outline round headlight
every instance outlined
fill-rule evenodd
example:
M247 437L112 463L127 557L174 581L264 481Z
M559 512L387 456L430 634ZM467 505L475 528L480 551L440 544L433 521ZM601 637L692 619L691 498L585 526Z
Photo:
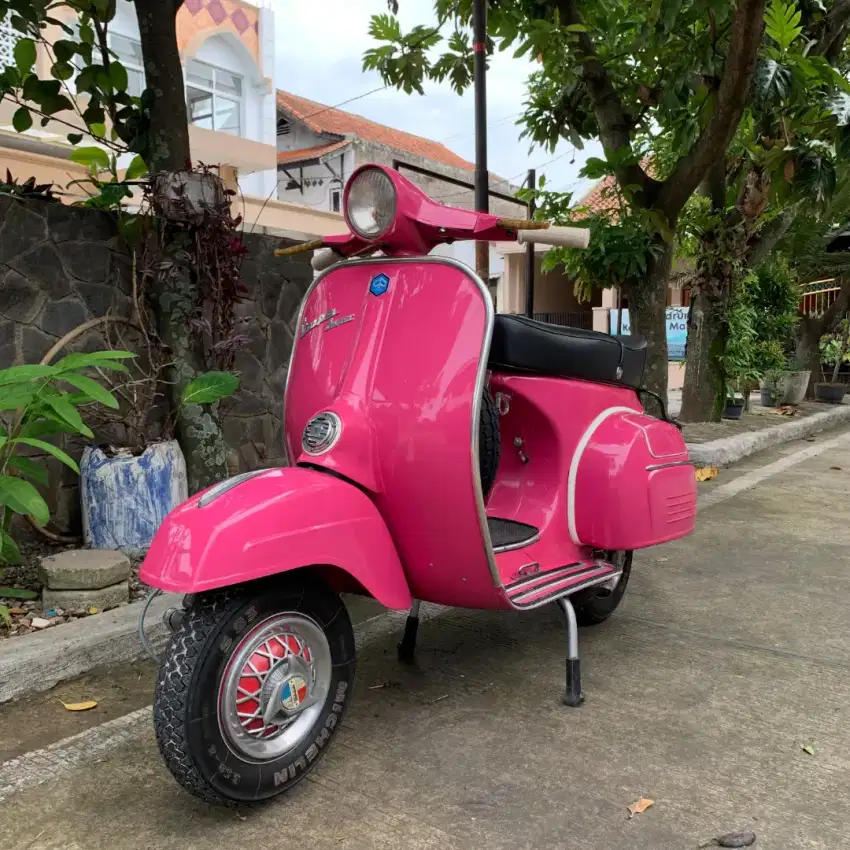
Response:
M359 236L365 239L376 239L385 233L393 223L396 211L396 195L395 188L391 180L382 170L375 168L366 168L353 178L348 188L346 208L346 217L351 228Z

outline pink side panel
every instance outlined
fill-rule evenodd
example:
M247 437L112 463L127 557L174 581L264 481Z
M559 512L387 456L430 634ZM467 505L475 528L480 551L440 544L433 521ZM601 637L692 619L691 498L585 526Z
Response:
M420 260L345 264L327 274L310 294L303 310L303 323L310 323L334 308L339 316L353 315L351 322L335 327L317 326L296 340L285 406L285 428L290 459L322 466L357 482L366 490L384 519L396 545L414 598L467 607L495 607L505 602L493 582L480 523L473 472L472 439L473 402L483 343L488 332L488 303L478 286L462 269L446 263ZM309 418L326 409L336 412L343 422L341 437L331 450L317 458L300 453L301 433ZM377 297L368 291L371 279L384 273L390 280L386 293Z
M575 449L588 426L601 412L613 407L624 407L639 412L641 408L634 392L623 388L572 380L493 373L490 383L491 392L504 394L509 404L509 412L500 418L502 450L498 477L487 504L487 515L522 522L540 529L540 540L521 549L496 554L496 560L503 583L509 584L521 577L530 564L536 563L543 572L585 559L588 551L571 541L567 522L569 469ZM522 451L529 461L523 464L515 442L516 438L522 439Z
M575 525L581 543L602 549L638 549L662 543L692 533L696 512L696 484L693 468L688 462L687 450L680 432L672 425L644 415L615 413L601 423L588 443L580 459L576 479Z
M392 608L408 608L412 601L393 542L381 517L369 498L355 487L329 475L293 467L271 470L241 483L203 507L198 507L199 494L170 513L157 533L140 572L141 581L169 592L192 593L236 584L298 568L319 565L334 566L348 573L381 603Z

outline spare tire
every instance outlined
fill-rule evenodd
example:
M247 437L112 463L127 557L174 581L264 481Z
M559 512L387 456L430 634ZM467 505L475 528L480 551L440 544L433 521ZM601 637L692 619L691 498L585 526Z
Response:
M485 389L483 395L480 414L479 431L479 466L482 491L485 502L495 481L500 458L501 441L498 408L491 394Z

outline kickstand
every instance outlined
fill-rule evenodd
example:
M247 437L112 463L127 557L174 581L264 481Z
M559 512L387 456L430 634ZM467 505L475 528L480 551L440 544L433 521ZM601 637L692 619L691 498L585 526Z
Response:
M401 641L397 646L397 654L398 660L402 663L411 665L415 663L415 651L419 622L419 614L421 602L415 599L406 621L403 637Z
M574 608L568 597L562 597L557 601L565 613L568 637L568 653L566 663L566 690L564 698L564 705L576 708L580 706L584 699L581 688L580 665L578 643L578 627Z

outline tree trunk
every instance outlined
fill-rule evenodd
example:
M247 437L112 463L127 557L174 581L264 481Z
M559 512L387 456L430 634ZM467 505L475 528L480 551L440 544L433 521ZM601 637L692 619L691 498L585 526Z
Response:
M150 108L150 125L144 150L142 154L151 172L180 170L189 166L191 160L183 72L176 37L176 14L184 0L134 0L139 27L147 88L152 89L155 95Z
M796 333L795 366L800 371L811 370L811 375L806 394L807 398L814 398L814 385L821 380L821 374L820 339L824 332L824 323L822 318L803 316L797 326Z
M660 253L649 261L646 278L625 286L629 304L629 315L632 332L646 338L648 349L647 365L644 378L644 386L667 403L668 371L667 326L666 321L667 288L672 260L672 246L662 242ZM654 402L645 399L648 409L656 413Z
M722 413L722 388L724 379L716 358L717 347L723 345L724 323L725 316L710 300L706 293L699 290L692 301L688 323L685 377L680 418L685 422L719 421Z
M200 334L191 332L193 320L197 319L198 307L198 292L192 269L174 257L180 252L180 235L166 235L163 240L167 245L166 250L176 265L166 284L157 294L157 311L160 337L170 351L171 365L167 371L168 393L171 410L181 410L176 425L176 434L186 460L190 495L227 478L226 448L219 418L213 408L197 405L180 406L180 400L184 389L196 376L206 370L203 343Z

